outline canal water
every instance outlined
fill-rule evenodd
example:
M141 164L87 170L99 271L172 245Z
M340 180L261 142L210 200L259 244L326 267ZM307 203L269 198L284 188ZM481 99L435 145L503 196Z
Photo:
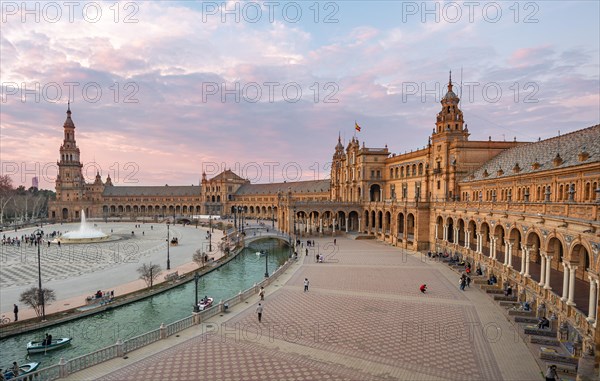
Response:
M163 323L168 324L191 315L194 301L194 280L168 291L146 299L108 311L55 326L0 340L0 367L4 369L15 360L20 364L30 362L40 362L40 368L56 365L61 357L67 360L93 352L116 343L118 339L125 340L158 328ZM262 249L268 250L268 269L270 274L289 258L289 248L276 240L266 240L253 244L228 263L201 278L198 283L198 299L205 296L213 297L216 302L236 296L239 291L247 289L264 279L265 267L265 256L259 256L255 254ZM42 354L27 354L26 345L29 341L42 339L49 332L54 338L69 337L73 338L72 344L64 348Z

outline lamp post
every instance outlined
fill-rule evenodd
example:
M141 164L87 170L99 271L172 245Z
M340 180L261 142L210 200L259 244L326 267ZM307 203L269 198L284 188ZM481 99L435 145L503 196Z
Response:
M237 212L238 206L234 206L233 208L234 216L234 227L236 230L237 232Z
M198 304L198 284L200 277L197 271L194 276L195 288L195 300L193 312L195 313L199 313L200 311Z
M170 228L170 223L171 222L167 221L167 270L170 270Z
M268 250L265 250L265 278L267 278L269 277L268 268Z
M294 235L298 234L297 233L296 226L296 207L294 207L293 210L294 215L293 216L294 231Z
M38 283L39 301L41 305L42 321L45 321L45 301L44 294L42 289L41 268L41 252L40 254L41 241L44 233L41 229L37 229L33 232L37 239L37 245L38 267Z
M245 210L243 206L241 207L242 219L241 222L242 220L241 232L244 233L245 216Z
M273 230L275 228L274 223L274 210L275 206L273 204L272 209L272 226Z
M212 217L213 216L209 215L209 229L208 233L209 243L209 252L212 252Z

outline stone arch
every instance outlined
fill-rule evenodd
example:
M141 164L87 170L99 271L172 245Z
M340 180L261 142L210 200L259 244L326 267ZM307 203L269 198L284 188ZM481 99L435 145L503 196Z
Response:
M359 214L357 211L353 210L349 212L348 217L349 224L349 228L348 230L352 232L356 232L359 231Z
M512 248L512 256L516 256L520 259L522 257L523 253L521 249L522 239L522 231L516 226L512 226L509 231L508 238L513 245ZM513 266L517 271L521 271L521 260L513 261Z
M482 235L482 251L485 255L490 256L490 228L489 224L485 221L481 223L479 230Z
M404 213L400 212L397 216L397 224L396 222L397 229L397 233L398 237L400 240L404 239L405 227L405 218Z
M372 210L371 213L371 228L373 228L373 230L376 226L376 215L374 210Z
M591 250L587 247L585 243L581 241L577 241L572 243L569 257L571 263L577 263L576 277L583 280L587 280L587 275L590 270L594 271L592 264L592 259L590 255Z
M458 242L459 246L464 247L465 243L465 223L463 219L461 218L459 218L457 222L457 226L459 230L458 235Z
M505 241L506 237L505 230L502 224L498 223L494 228L493 233L496 239L496 257L498 261L504 262L505 251L506 249Z
M562 266L562 262L565 258L565 248L564 243L561 237L556 234L553 234L547 238L546 250L550 256L552 254L551 264L551 268L562 272L564 270Z
M69 212L67 208L63 208L62 211L62 219L64 220L68 220L69 216Z
M477 229L477 225L475 221L471 219L468 223L467 226L467 231L469 231L469 240L468 247L472 250L476 250L477 240L477 235L476 237Z
M367 231L370 225L370 214L368 210L365 210L364 213L364 227L365 227L364 231Z
M387 212L386 210L384 218L385 234L389 234L391 231L391 214L388 210Z
M383 213L381 210L377 212L377 219L376 228L378 231L382 230L383 224Z
M415 230L414 232L415 226L415 218L414 214L410 213L407 216L406 226L407 234L407 241L412 242L414 242L414 238Z
M372 184L370 188L370 196L369 201L373 202L377 202L381 201L381 186L378 184Z
M443 225L444 225L442 216L438 216L436 220L436 224L437 230L436 228L437 234L436 239L442 239L443 237Z
M450 243L454 243L454 220L452 217L448 217L446 220L446 233L447 241Z
M530 229L527 233L526 237L524 241L529 249L529 259L530 263L535 263L541 266L541 258L540 254L541 242L542 242L539 234L534 229ZM530 274L533 279L539 282L541 279L540 268L536 266L532 266L530 269Z

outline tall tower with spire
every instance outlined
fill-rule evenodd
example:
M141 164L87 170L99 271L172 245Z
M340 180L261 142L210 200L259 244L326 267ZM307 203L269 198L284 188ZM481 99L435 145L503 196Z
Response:
M464 125L463 114L458 105L460 101L459 97L454 93L451 75L451 71L450 70L449 81L447 88L447 92L441 101L442 109L437 116L435 132L436 134L443 133L441 134L448 133L453 136L454 139L465 140L468 138L468 131Z
M57 163L58 167L58 174L56 180L56 199L58 203L63 202L71 206L71 208L64 208L61 212L63 219L68 219L79 218L79 209L75 210L69 210L79 202L83 201L85 193L85 181L82 172L83 165L80 160L80 151L76 144L75 135L75 126L71 116L70 103L68 103L67 116L63 126L64 134L63 142L60 148L60 159Z

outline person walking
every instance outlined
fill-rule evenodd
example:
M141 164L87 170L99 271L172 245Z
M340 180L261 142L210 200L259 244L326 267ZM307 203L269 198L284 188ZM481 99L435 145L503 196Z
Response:
M420 287L420 291L423 293L425 293L427 289L427 288L426 284L422 284Z
M263 311L263 307L260 302L256 310L259 324L260 322L261 324L262 315Z
M13 308L14 316L14 320L15 322L18 321L18 315L19 309L17 305L18 304L14 304L14 310Z
M459 281L459 284L460 290L465 291L466 281L466 275L465 277L463 273L463 277L462 275Z
M304 280L304 292L308 292L309 286L309 281L306 277Z
M259 294L260 296L260 300L263 301L264 301L264 299L265 291L263 286L261 286Z

